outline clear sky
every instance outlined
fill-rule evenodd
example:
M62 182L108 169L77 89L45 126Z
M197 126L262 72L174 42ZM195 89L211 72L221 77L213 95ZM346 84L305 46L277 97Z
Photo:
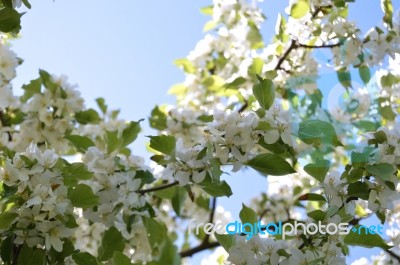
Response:
M102 0L55 0L31 0L32 8L22 17L22 38L12 42L13 48L25 61L18 69L18 76L13 86L17 89L38 76L38 68L43 69L55 74L64 74L68 76L71 83L78 84L83 96L86 100L87 106L94 107L95 98L104 96L110 108L121 108L121 118L133 120L146 119L155 104L174 103L174 98L166 94L170 86L183 81L183 73L172 64L174 60L185 56L203 36L202 27L209 18L199 13L199 8L211 4L210 0L139 1L133 0L106 1ZM225 199L219 200L225 208L232 212L234 219L238 217L242 202L246 203L260 192L266 190L266 180L251 171L247 170L228 177L234 194L229 201ZM381 21L382 14L379 0L359 0L350 6L350 19L358 22L364 32ZM263 28L262 33L267 42L273 35L278 12L283 13L288 1L265 0L261 5L268 19ZM142 123L144 131L134 147L134 153L144 156L148 156L144 146L146 139L144 135L155 134L150 130L147 121ZM363 256L366 252L356 251L351 259ZM394 0L395 10L399 8L400 0ZM197 265L199 257L192 263ZM323 52L322 56L330 56Z

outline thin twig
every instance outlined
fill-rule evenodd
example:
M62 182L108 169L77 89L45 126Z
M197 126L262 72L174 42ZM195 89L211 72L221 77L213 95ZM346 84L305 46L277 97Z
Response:
M299 47L315 49L322 48L329 48L338 47L342 45L342 43L331 44L315 45L309 45L298 43L297 44Z
M137 192L142 195L146 193L162 190L178 185L180 183L177 181L173 182L168 184L155 187L147 189L139 190Z
M180 256L183 258L184 257L188 257L193 255L204 250L210 249L218 246L221 244L218 242L209 242L210 236L211 235L207 234L206 234L202 242L197 246L184 251L180 252ZM217 202L217 198L213 197L211 201L211 209L209 219L209 223L213 223L214 219Z
M201 244L193 248L189 249L185 251L180 252L180 256L183 258L185 257L189 257L197 253L205 250L214 248L221 245L220 244L219 242L209 242L205 244Z
M388 249L385 249L385 250L391 257L395 259L399 262L400 262L400 256L395 253L392 251Z

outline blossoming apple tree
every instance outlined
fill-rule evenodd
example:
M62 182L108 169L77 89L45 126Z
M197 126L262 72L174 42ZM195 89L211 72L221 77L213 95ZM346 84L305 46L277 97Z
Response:
M128 147L141 131L140 125L146 121L126 121L118 118L118 110L110 109L103 98L97 98L98 109L87 108L78 91L68 83L66 77L53 75L41 69L37 78L26 83L20 96L12 91L12 81L16 74L15 70L22 61L10 48L7 40L17 35L21 26L19 8L22 4L30 8L28 0L2 0L0 12L1 43L0 48L0 255L2 264L180 264L190 262L190 257L200 252L217 249L206 264L344 264L351 245L382 249L381 254L372 258L378 264L400 264L400 215L398 170L400 163L400 126L396 123L400 108L400 27L390 0L381 0L383 22L364 34L347 17L352 0L290 0L285 14L279 15L272 43L266 43L261 34L261 25L266 18L256 3L243 0L217 0L200 11L211 18L205 26L206 35L186 57L174 62L185 72L185 80L169 90L177 99L176 104L155 106L149 115L148 122L159 133L149 137L152 163L147 164ZM378 234L359 235L351 232L347 235L329 234L306 235L300 232L284 239L278 236L255 236L248 240L243 235L196 235L188 230L188 221L194 218L199 222L216 222L228 217L218 206L217 197L232 195L228 176L220 176L225 172L236 172L246 168L257 171L268 179L269 185L263 194L255 194L251 203L246 201L240 214L241 222L294 222L349 223L350 227L357 227L366 219L375 215L387 228L385 237ZM329 97L320 72L321 67L335 72L345 100L338 107L325 106L324 98ZM322 49L329 53L329 60L317 60L315 51ZM355 87L354 79L362 80L363 84ZM358 264L368 264L367 258Z

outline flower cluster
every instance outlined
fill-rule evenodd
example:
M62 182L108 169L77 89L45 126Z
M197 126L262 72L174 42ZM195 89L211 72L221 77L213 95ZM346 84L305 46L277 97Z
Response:
M15 244L21 244L26 243L31 247L39 245L45 245L48 250L52 247L57 251L60 252L63 246L63 239L69 238L73 233L73 229L66 224L71 218L74 219L73 208L70 201L67 197L67 188L64 184L63 180L62 173L57 165L59 158L55 153L54 149L41 152L36 145L31 144L25 152L15 154L12 160L6 158L4 162L4 167L0 168L0 179L3 184L3 199L7 199L5 204L12 208L6 213L14 218L9 220L13 228L9 229L16 235ZM16 195L8 197L7 194L14 190Z

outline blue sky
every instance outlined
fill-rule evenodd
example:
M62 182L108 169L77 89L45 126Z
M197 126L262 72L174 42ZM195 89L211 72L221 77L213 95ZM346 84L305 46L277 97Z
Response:
M208 18L199 12L200 7L211 5L209 0L142 1L122 0L118 1L80 0L56 1L42 0L32 2L32 8L22 18L21 38L12 42L13 48L25 61L18 69L18 77L13 84L16 89L28 81L37 77L39 68L43 69L55 74L64 74L68 76L71 83L78 84L88 106L95 107L95 97L105 97L110 108L121 108L121 118L136 120L147 117L155 104L174 103L174 98L166 94L170 86L183 81L183 73L172 64L174 60L185 56L203 36L202 28ZM243 202L248 202L250 198L266 190L266 180L252 171L248 170L228 177L234 193L230 200L224 199L219 200L236 218ZM381 21L382 14L379 1L360 0L350 7L350 19L358 22L363 32ZM262 33L267 42L273 35L278 12L283 13L288 1L265 0L261 5L267 17ZM144 144L147 140L144 135L154 134L144 121L144 131L134 147L134 153L148 157ZM399 8L400 0L394 0L395 10ZM366 253L357 251L355 256L359 257ZM322 50L322 56L330 56ZM192 264L197 264L198 259Z

